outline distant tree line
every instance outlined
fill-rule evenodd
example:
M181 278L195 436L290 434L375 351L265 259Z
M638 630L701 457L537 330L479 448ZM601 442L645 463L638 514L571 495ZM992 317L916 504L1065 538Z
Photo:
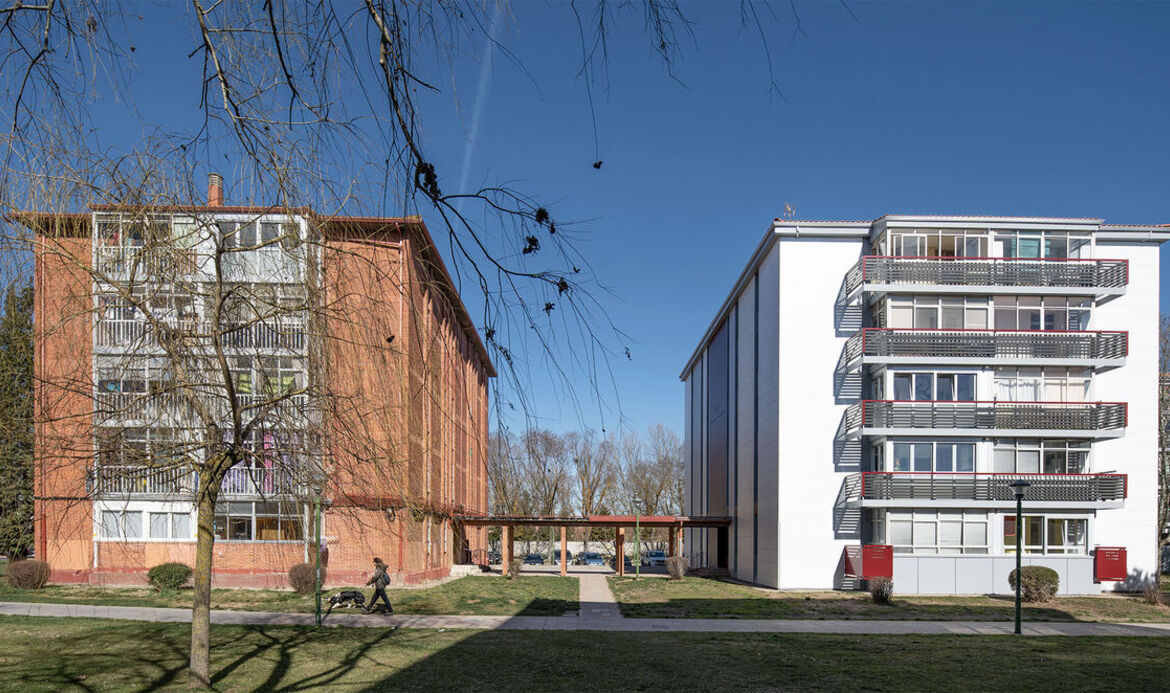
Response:
M681 439L677 433L661 424L653 424L643 434L633 431L608 435L592 430L557 433L545 430L531 430L521 435L505 432L492 433L488 455L491 511L497 515L601 515L610 514L679 515L684 513L685 481L685 461ZM559 531L552 528L517 527L516 539L522 543L559 541ZM571 531L571 540L612 544L614 530L598 528L587 534L584 530ZM656 548L667 540L665 532L642 531L642 539ZM498 530L491 536L498 541Z

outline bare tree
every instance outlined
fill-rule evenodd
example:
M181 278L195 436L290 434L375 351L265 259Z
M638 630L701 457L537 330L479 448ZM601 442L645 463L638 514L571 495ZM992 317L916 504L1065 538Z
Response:
M1170 526L1170 317L1162 316L1160 323L1159 342L1159 363L1158 386L1159 419L1158 440L1159 449L1158 458L1158 505L1156 531L1155 574L1155 585L1161 585L1161 579L1164 548L1170 538L1166 529Z
M606 507L610 497L616 493L618 481L616 451L612 442L607 439L598 439L596 432L589 430L582 432L568 432L564 437L572 458L576 484L578 507L581 514L586 516L598 514ZM588 544L591 537L588 531L584 535L584 548L588 552Z

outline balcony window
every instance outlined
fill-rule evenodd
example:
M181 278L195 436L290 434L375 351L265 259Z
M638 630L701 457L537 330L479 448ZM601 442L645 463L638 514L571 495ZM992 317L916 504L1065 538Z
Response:
M914 297L892 296L887 299L888 319L885 325L892 328L927 329L986 329L988 325L988 299L981 297ZM880 314L876 322L882 323Z
M887 536L896 553L921 554L988 554L988 517L986 512L956 511L916 511L890 511L886 514Z
M1005 258L1041 258L1054 259L1087 257L1090 249L1090 240L1088 234L1059 231L1030 232L1025 231L997 231L994 246L999 255Z
M975 447L973 443L923 442L921 443L893 443L894 472L975 472Z
M949 230L917 230L905 232L890 232L888 239L888 249L890 254L900 256L919 257L923 256L940 257L987 257L988 239L986 231Z
M1023 520L1023 552L1027 554L1087 554L1087 519L1060 517L1052 517L1041 515L1024 515ZM1017 536L1016 519L1014 515L1004 515L1003 520L1003 544L1005 553L1015 554Z
M1086 441L1015 439L996 440L994 451L994 472L1002 473L1088 474L1090 444Z
M894 399L900 401L971 401L975 401L975 375L968 373L926 373L894 373Z
M994 309L994 325L997 330L1062 330L1083 331L1088 329L1091 301L1086 299L1046 296L996 296L993 301Z
M1082 402L1090 400L1091 373L1089 369L1077 368L1043 367L1045 368L1004 368L996 369L994 377L994 385L997 400L1013 402Z

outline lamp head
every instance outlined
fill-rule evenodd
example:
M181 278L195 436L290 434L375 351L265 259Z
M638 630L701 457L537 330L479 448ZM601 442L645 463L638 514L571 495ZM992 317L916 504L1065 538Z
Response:
M1012 488L1017 501L1023 498L1025 494L1025 490L1030 486L1030 483L1022 480L1016 480L1008 485Z

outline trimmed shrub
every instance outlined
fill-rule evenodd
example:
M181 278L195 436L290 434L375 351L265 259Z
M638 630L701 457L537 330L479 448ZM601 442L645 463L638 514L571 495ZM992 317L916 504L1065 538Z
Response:
M49 564L43 561L35 560L23 560L10 563L7 568L6 576L9 583L14 589L41 589L48 581L51 573Z
M1022 570L1021 591L1021 601L1042 603L1050 601L1057 593L1059 586L1059 575L1055 570L1042 566L1023 566ZM1009 575L1009 584L1012 590L1016 590L1016 572L1014 568Z
M293 565L288 572L288 576L291 587L298 593L304 595L313 594L316 588L316 580L315 565L306 563ZM325 565L322 565L322 575L321 573L322 584L324 584L326 575Z
M685 556L671 556L666 559L666 566L668 570L670 580L682 580L689 566Z
M178 590L186 586L192 575L192 568L182 563L172 562L158 565L151 568L148 573L149 583L158 590Z
M893 593L893 581L888 578L874 578L869 581L869 590L873 603L884 604L890 603Z
M519 575L523 564L523 559L512 559L507 567L506 576L509 579L513 579Z
M1160 605L1164 603L1165 599L1161 590L1157 584L1146 585L1143 591L1142 596L1143 601L1150 605Z

